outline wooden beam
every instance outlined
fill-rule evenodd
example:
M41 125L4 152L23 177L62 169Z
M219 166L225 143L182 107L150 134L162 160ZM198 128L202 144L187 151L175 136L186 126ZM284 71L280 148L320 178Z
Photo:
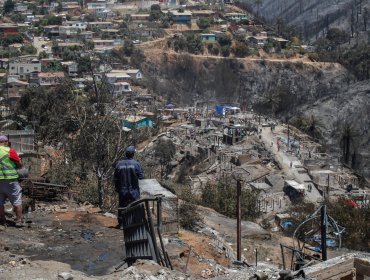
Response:
M370 262L362 259L355 258L354 261L354 266L356 269L357 274L360 275L370 276Z

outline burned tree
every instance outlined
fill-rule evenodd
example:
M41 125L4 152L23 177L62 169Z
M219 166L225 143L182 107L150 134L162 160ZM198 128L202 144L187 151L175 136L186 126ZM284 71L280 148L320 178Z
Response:
M172 141L168 140L162 140L160 139L156 144L154 148L154 155L158 160L161 166L161 178L165 177L168 174L170 163L176 152L176 147L175 145Z

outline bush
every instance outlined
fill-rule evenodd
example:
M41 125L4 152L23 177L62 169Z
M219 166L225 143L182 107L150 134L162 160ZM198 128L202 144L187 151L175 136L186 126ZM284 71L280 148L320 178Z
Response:
M203 53L203 45L201 40L199 36L197 35L191 34L186 37L187 45L188 52L194 54L198 54Z
M311 61L316 62L320 60L320 59L317 53L310 53L309 52L308 57Z
M179 207L179 219L181 227L182 227L189 230L194 230L197 226L202 220L198 212L197 213L197 208L194 204L186 202L182 202Z
M236 217L236 181L230 178L226 178L215 185L207 184L202 190L200 203L204 206L212 208L218 212L229 217L234 218ZM246 220L251 219L258 217L259 213L258 214L257 200L258 192L251 190L242 189L241 200L241 209L242 219ZM234 183L232 186L230 182Z
M215 45L212 49L211 51L212 55L217 55L215 56L219 55L220 50L219 47Z
M157 4L153 4L150 8L150 17L149 17L151 21L158 20L161 18L162 12L160 6Z
M221 53L223 57L229 57L230 53L230 46L226 45L224 46L222 46L221 49Z
M197 22L198 27L201 29L206 29L210 27L210 23L209 19L205 18L200 18Z
M247 56L250 55L250 52L248 47L244 44L238 43L240 44L238 44L234 47L233 52L236 57L242 58Z
M217 40L221 47L226 46L230 46L232 42L232 41L230 37L231 36L225 35L227 34L223 34L217 38Z

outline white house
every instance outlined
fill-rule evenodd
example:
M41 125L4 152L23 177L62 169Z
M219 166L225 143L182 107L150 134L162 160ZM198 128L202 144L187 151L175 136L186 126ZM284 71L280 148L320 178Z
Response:
M41 65L40 61L35 59L30 62L10 62L9 65L9 75L19 75L20 79L25 80L26 80L30 73L37 72L41 72Z
M266 36L252 36L247 39L253 44L257 46L264 46L268 41L268 37Z
M143 76L141 71L138 69L129 69L124 71L134 80L138 80L142 79Z
M15 3L14 11L19 12L24 12L28 10L28 3L26 2L24 3Z
M94 28L105 29L111 29L113 26L113 22L109 22L109 21L107 22L89 22L88 25L90 29L96 29Z
M111 84L121 82L126 82L130 80L131 80L131 76L124 71L117 71L114 70L110 72L105 74L105 75L107 82Z
M77 28L81 30L82 31L86 30L88 25L87 22L77 21L65 21L64 23L63 21L63 26L68 26Z
M78 63L74 61L64 61L66 62L61 62L62 66L65 67L69 76L77 76L78 68Z
M79 32L80 29L78 27L68 26L59 26L59 36L64 37L72 37L76 36Z
M97 10L102 10L107 8L107 3L105 2L89 2L91 3L87 3L87 9L90 10L96 11Z
M129 83L125 82L116 82L118 83L113 83L112 86L113 91L113 95L116 95L126 93L131 93L132 91Z

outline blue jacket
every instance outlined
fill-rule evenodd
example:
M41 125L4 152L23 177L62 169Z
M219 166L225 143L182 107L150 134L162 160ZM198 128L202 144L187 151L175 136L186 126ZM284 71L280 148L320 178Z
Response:
M133 159L126 158L126 159L120 161L116 163L114 175L115 187L117 192L130 192L130 190L139 190L139 184L138 180L144 178L144 174L143 169L139 162Z

